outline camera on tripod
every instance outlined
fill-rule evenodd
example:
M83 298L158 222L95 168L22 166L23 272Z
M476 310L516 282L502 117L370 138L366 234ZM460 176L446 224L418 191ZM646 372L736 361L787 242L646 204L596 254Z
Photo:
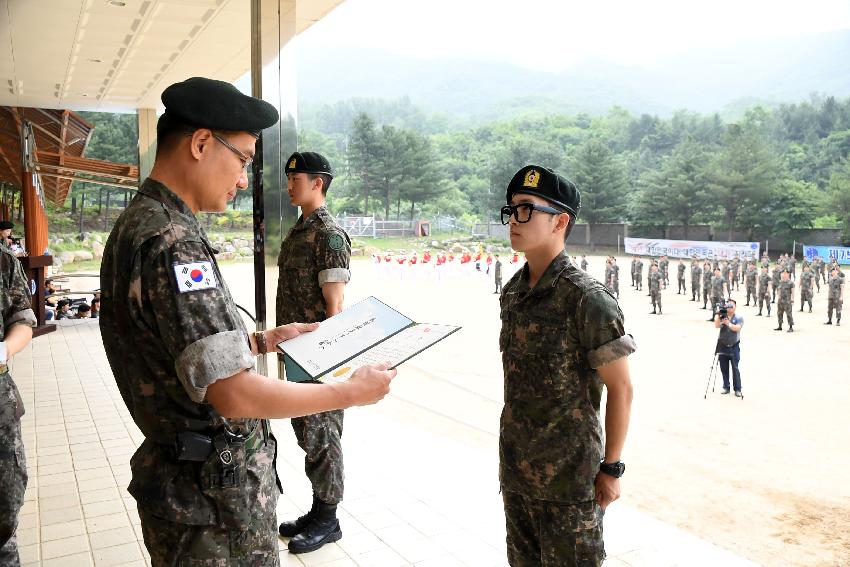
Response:
M715 314L720 316L721 321L728 318L728 310L725 299L717 302L714 308Z

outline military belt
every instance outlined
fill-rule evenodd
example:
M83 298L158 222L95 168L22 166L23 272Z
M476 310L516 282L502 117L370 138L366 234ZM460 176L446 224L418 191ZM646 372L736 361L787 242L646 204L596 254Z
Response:
M186 461L204 462L214 450L214 438L200 433L189 431L178 432L175 450L178 461ZM263 421L245 438L237 435L226 435L230 439L243 443L247 456L253 455L264 445L268 435Z

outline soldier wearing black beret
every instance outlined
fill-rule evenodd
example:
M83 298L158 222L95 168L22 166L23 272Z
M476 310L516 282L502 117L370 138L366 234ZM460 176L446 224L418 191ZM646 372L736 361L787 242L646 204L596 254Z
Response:
M161 95L166 110L158 122L158 146L153 169L115 225L105 247L101 272L100 328L110 366L129 411L145 438L131 461L132 478L128 491L136 499L144 538L153 567L179 565L279 565L276 510L279 483L273 465L277 447L267 419L299 416L377 401L384 395L395 372L368 366L347 384L304 386L266 378L255 371L254 356L316 326L294 323L258 333L248 333L222 276L212 248L196 217L197 212L220 212L248 183L247 174L261 130L277 123L278 113L270 104L243 94L229 83L203 78L192 78L168 87Z
M15 225L10 221L4 220L0 222L0 248L1 248L11 253L11 249L8 241L11 235L11 232Z
M301 208L302 214L282 243L278 260L279 272L276 306L276 324L280 325L296 321L319 322L342 311L345 284L351 279L350 267L351 245L350 238L328 211L325 198L333 176L330 164L324 156L315 152L295 152L287 159L285 169L288 181L288 193L292 204ZM297 520L280 523L279 535L292 538L287 546L291 553L311 552L343 537L335 511L343 498L344 482L343 456L341 441L344 413L338 410L292 419L291 423L299 445L305 451L305 471L312 484L313 502L311 509ZM286 380L298 380L295 366L286 364Z
M606 287L571 262L565 251L565 241L581 209L581 195L576 185L549 169L531 164L518 171L508 185L505 206L501 209L502 223L508 225L512 249L526 253L527 264L504 286L500 299L502 327L499 342L503 362L505 401L500 424L500 478L506 519L508 560L511 566L540 565L601 565L605 557L602 529L603 509L620 496L619 479L626 467L619 459L627 431L632 392L627 357L636 348L632 336L625 333L623 316L613 295ZM604 436L599 411L604 386L608 388Z

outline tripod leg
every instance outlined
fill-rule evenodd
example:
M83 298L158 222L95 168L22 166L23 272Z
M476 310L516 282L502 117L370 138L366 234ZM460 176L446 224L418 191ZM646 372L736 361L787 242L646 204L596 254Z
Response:
M712 384L712 375L715 374L715 370L717 363L717 353L715 353L711 367L704 395L704 399L707 399L707 396L709 385ZM712 392L714 392L713 385L712 387ZM716 374L714 377L716 383Z

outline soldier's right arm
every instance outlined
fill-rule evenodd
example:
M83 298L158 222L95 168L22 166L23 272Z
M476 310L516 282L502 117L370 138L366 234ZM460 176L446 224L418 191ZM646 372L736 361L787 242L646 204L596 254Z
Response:
M5 359L10 358L24 348L30 341L32 337L32 329L37 323L34 312L31 307L31 297L26 278L19 261L10 254L0 251L0 265L3 272L0 284L2 295L0 299L0 320L4 326L3 341L5 348Z

